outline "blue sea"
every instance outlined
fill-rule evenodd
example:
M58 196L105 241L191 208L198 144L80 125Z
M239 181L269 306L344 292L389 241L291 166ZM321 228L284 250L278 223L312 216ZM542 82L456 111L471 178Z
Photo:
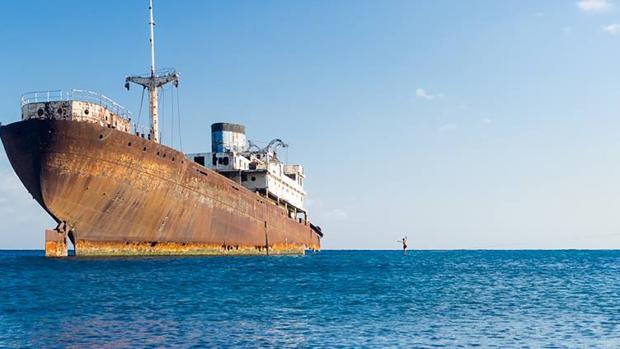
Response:
M148 348L257 347L400 348L461 347L510 348L517 347L620 348L620 251L413 251L405 255L396 251L329 251L293 257L182 257L45 259L40 251L0 251L0 347L17 348Z

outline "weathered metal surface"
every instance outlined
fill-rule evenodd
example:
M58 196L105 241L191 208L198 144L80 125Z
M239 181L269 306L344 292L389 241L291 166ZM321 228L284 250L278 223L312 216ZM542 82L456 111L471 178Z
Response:
M42 118L36 107L30 108L38 104L44 106L51 102L56 103L61 102L59 107L63 108L55 115L63 114L60 119L65 119L66 114L73 114L72 117L85 117L85 121L94 122L93 118L100 112L99 117L112 114L127 121L131 120L131 112L122 106L106 96L96 92L85 90L72 89L68 90L53 90L29 92L22 95L21 99L22 113L22 120L29 119L29 112L36 111L37 118ZM68 106L76 102L84 102L77 109L72 111L64 109L63 106ZM48 114L46 118L50 118L57 109L44 110L42 111ZM85 108L92 109L88 107L93 104L99 106L92 110L94 113L87 113Z
M249 254L261 254L260 245L270 254L295 252L302 253L304 249L320 249L320 238L309 226L288 217L286 210L232 181L189 160L180 152L133 135L92 123L58 120L42 120L34 119L14 123L0 128L0 135L13 168L31 194L57 222L65 222L72 231L70 236L75 246L76 255L175 254Z
M22 105L22 120L35 119L41 119L70 120L74 121L95 123L101 126L114 128L124 132L131 133L132 131L129 112L119 105L105 96L98 95L106 100L95 101L73 100L54 100L50 101L28 102L34 99L27 97L22 97L22 103L29 102ZM62 92L58 95L54 95L54 97L61 98L73 97L75 94L63 94ZM115 106L119 113L123 113L128 117L123 117L107 108ZM89 94L88 96L91 100L94 96ZM38 97L33 100L37 101Z
M91 256L100 255L104 256L109 255L219 255L268 255L304 254L305 250L303 245L295 244L278 244L270 245L269 250L263 245L250 246L244 245L219 245L203 243L156 242L108 242L86 241L78 241L77 243L80 247L81 255L89 255Z
M88 122L110 127L129 133L131 132L131 122L113 113L104 107L95 103L79 101L54 101L52 102L32 103L22 106L22 120L35 119L45 119L70 120L80 122Z
M45 230L45 255L48 257L64 257L68 256L67 238L65 234L60 232L56 230Z

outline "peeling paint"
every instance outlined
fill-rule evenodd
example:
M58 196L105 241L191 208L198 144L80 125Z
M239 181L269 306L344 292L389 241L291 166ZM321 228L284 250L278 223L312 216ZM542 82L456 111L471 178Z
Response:
M55 230L46 230L45 235L45 253L46 257L64 257L68 256L68 251L66 235L62 233Z
M155 242L105 242L83 241L78 240L75 246L76 256L128 256L151 255L215 255L219 256L228 255L279 255L304 254L305 249L305 245L285 244L278 244L269 247L268 254L266 247L259 245L255 246L241 245L222 245L199 243Z

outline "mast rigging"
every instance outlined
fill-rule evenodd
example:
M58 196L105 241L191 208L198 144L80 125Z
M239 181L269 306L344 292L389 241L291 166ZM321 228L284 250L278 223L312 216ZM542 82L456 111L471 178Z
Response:
M149 111L151 122L151 127L149 135L150 139L157 143L160 143L160 138L158 114L158 89L166 84L171 83L178 88L179 74L173 69L163 71L158 75L155 66L155 56L154 29L155 23L153 13L153 0L149 0L149 22L150 36L149 40L150 46L151 60L150 75L146 76L127 76L125 82L125 86L129 91L130 83L134 83L140 85L149 90Z

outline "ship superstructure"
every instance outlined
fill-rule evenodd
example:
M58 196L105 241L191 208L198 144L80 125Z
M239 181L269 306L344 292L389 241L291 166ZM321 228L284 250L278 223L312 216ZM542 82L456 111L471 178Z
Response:
M302 165L292 165L283 163L279 158L276 151L279 146L285 148L289 146L280 139L273 139L262 149L246 139L245 129L243 125L228 123L216 123L211 126L211 133L212 143L211 152L186 154L197 163L217 172L242 185L246 188L265 197L269 198L287 210L289 217L294 218L302 222L308 222L307 212L304 207L304 201L306 194L303 187L305 177Z
M9 159L17 175L33 197L59 223L55 229L46 231L46 256L67 256L67 237L73 244L76 255L147 255L180 254L217 255L230 254L299 254L308 249L318 250L323 235L319 227L311 223L304 205L305 192L303 186L305 177L302 165L286 165L278 159L276 149L287 145L277 138L262 149L247 141L244 126L220 122L212 125L212 152L186 155L161 143L158 122L158 89L169 82L177 86L179 75L173 70L157 73L155 69L153 27L153 0L149 1L151 57L150 74L126 77L126 85L136 83L149 92L150 131L144 135L139 125L132 125L131 113L104 95L82 90L33 92L24 95L21 102L21 121L0 127L0 136Z

